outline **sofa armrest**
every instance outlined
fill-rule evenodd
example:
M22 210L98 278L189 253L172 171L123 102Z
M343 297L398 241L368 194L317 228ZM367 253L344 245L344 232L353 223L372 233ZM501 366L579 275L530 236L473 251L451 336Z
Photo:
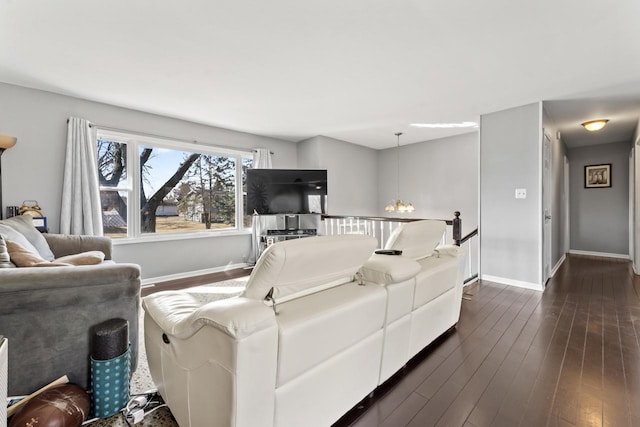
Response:
M113 300L126 295L133 296L139 295L140 289L140 267L135 264L122 263L118 264L110 262L96 265L60 267L30 267L3 269L0 273L0 311L3 315L46 308L72 306L80 306L88 301L96 302Z
M435 248L433 255L438 256L443 256L441 255L447 256L458 257L464 254L464 250L460 246L454 245L440 245Z
M67 374L70 381L86 389L90 388L90 375L89 356L91 352L91 329L101 322L114 318L121 318L129 321L129 335L131 347L131 368L134 372L137 366L138 328L140 297L140 269L138 265L109 263L85 266L7 268L0 270L0 331L11 340L12 351L8 354L11 368L8 389L10 395L28 394L39 388L63 374Z
M57 258L68 255L91 251L102 251L105 255L105 260L112 260L112 242L109 237L81 235L72 235L54 234L42 233L47 241L51 250Z
M417 275L421 268L417 262L409 258L379 254L373 254L365 263L360 270L365 280L380 284L386 284L399 283L407 280Z
M143 299L145 315L145 345L150 372L154 382L180 425L203 426L273 426L275 418L276 388L276 375L278 363L278 329L273 310L261 301L238 297L214 300L184 291L166 291L153 294Z
M143 307L164 332L181 339L188 339L205 325L213 327L223 332L236 340L240 340L254 333L267 329L276 325L275 315L273 309L265 305L262 301L241 297L235 297L204 303L187 292L167 291L151 295L143 299Z

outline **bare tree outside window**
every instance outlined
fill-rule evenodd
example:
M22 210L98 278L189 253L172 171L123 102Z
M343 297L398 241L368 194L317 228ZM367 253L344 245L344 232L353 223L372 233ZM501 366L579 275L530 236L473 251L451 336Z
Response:
M185 217L194 218L199 214L200 218L206 229L211 229L213 224L221 224L228 227L235 227L235 159L223 156L209 155L201 155L198 160L192 166L178 191L176 198L180 197L178 205L178 211L183 213Z

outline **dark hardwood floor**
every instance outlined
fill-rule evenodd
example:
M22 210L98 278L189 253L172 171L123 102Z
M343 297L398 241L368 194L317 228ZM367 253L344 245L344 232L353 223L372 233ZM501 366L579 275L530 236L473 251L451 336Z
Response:
M141 296L144 297L156 292L167 290L178 290L231 279L250 275L252 268L238 268L212 273L199 275L178 279L159 282L144 286L141 291Z
M367 427L372 426L445 426L449 427L520 426L640 426L640 280L632 273L630 261L571 255L549 282L544 293L487 282L481 283L472 290L472 300L463 300L461 318L457 328L417 355L405 368L344 416L335 426Z
M633 275L630 262L623 260L570 255L549 283L544 293L484 281L471 290L471 300L463 300L461 317L456 329L442 337L410 361L406 367L343 417L334 427L358 427L443 426L447 427L522 426L640 426L640 277ZM248 275L250 270L239 269L215 274L159 283L143 290L143 295L166 289L178 289Z

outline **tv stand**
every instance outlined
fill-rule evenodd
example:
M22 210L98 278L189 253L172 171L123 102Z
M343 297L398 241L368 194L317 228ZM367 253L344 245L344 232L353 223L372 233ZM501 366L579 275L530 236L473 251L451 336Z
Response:
M256 262L264 250L269 246L280 241L295 239L313 236L317 235L318 230L320 226L320 214L276 214L274 215L254 215L253 222L253 231L255 262Z

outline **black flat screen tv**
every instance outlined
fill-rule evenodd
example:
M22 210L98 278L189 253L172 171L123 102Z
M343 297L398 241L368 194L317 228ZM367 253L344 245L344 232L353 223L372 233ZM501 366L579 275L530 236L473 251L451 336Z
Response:
M325 214L327 202L327 170L293 169L248 169L246 178L247 192L247 208L246 213L250 215L256 212L260 214Z

